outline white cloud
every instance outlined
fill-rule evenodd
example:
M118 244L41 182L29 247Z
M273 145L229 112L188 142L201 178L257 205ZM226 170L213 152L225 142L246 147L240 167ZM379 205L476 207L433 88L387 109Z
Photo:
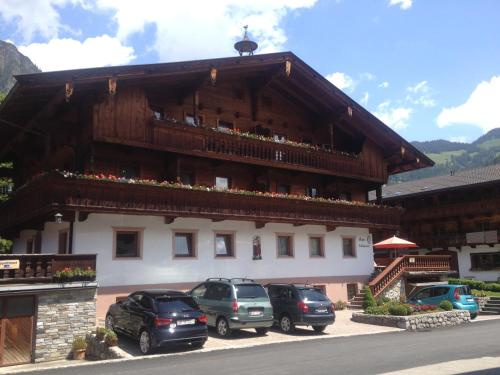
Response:
M274 52L282 50L287 39L281 21L286 15L298 10L312 7L317 0L222 0L216 1L186 0L177 2L158 0L141 0L139 7L136 0L95 0L98 9L112 12L117 26L117 36L122 42L134 34L143 32L146 26L151 25L155 27L155 35L152 41L152 47L163 61L183 60L226 56L235 54L232 43L242 38L242 26L248 24L251 37L259 43L259 53Z
M351 90L353 89L355 85L355 81L348 75L344 73L340 72L336 72L330 74L325 77L328 80L337 87L342 90Z
M360 74L360 79L368 81L371 81L376 79L376 76L374 74L367 72L365 72Z
M54 38L58 36L59 30L63 29L71 32L70 27L61 23L58 9L67 5L80 6L85 7L84 0L40 0L36 1L16 0L2 0L0 10L0 18L9 24L16 24L16 32L20 34L25 42L30 42L33 38L37 34L46 39Z
M474 125L480 128L485 132L495 128L500 127L500 76L493 76L490 81L484 81L478 84L465 103L455 107L443 108L437 119L437 123L440 128L455 124L469 124Z
M385 81L381 83L377 86L380 88L388 88L389 86L389 82Z
M403 10L407 10L412 7L413 1L414 0L389 0L389 6L398 6Z
M406 107L395 107L391 106L391 102L388 100L377 106L377 110L373 113L377 117L383 122L392 128L397 130L406 129L409 125L408 120L409 120L414 109Z
M242 26L248 24L251 37L259 43L259 53L282 51L287 40L282 24L283 18L292 13L314 6L317 0L219 0L215 1L197 0L170 1L160 0L77 0L1 0L0 17L6 22L17 26L17 32L23 36L24 44L28 44L37 35L44 41L61 38L61 31L79 34L62 23L60 10L68 6L77 6L87 11L110 13L112 27L116 30L116 36L123 44L127 44L128 39L135 34L142 33L147 28L153 31L152 43L144 48L156 50L161 61L169 61L208 58L235 55L233 43L242 38Z
M104 35L93 38L89 38L82 42L72 39L52 39L47 43L35 43L24 46L19 46L19 51L27 56L43 71L49 71L101 66L112 65L121 65L126 64L135 58L134 48L123 45L119 39Z
M429 85L427 80L419 82L412 86L407 87L408 96L406 98L407 101L411 103L416 105L420 105L424 107L432 107L436 105L435 101L432 97L432 90Z
M369 100L370 96L369 92L364 92L363 96L360 100L360 103L365 106L367 105Z

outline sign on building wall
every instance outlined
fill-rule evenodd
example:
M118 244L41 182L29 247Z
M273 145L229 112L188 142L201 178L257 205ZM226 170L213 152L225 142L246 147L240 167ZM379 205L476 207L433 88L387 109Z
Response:
M19 261L18 259L14 260L0 260L0 270L15 269L19 269L20 266Z
M357 243L359 248L371 248L372 246L372 235L370 234L363 236L358 236Z

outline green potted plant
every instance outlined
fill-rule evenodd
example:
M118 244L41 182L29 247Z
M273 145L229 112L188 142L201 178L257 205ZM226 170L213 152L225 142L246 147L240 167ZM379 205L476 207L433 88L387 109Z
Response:
M118 338L115 332L112 331L108 329L106 333L104 338L105 342L108 347L117 346L118 344Z
M101 341L105 339L104 338L107 332L107 329L103 327L97 327L95 332L97 341Z
M72 349L73 355L73 359L78 360L82 360L85 358L85 354L87 346L87 343L84 337L76 337L73 342Z

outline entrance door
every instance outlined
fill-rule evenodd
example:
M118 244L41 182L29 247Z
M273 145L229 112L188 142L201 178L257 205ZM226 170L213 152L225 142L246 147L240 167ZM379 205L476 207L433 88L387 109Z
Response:
M14 296L12 297L4 297L0 298L0 365L4 366L24 363L28 363L32 361L32 343L35 303L34 296Z

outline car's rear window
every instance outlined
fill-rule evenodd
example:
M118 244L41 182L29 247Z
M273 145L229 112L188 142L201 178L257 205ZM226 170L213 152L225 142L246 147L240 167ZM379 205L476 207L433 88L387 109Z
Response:
M257 298L267 298L267 295L265 290L261 285L257 284L237 284L236 286L235 284L237 298L252 298L250 299Z
M311 301L326 301L327 297L318 289L312 288L302 288L304 289L299 289L300 292L303 298L303 299Z
M471 295L471 290L469 286L463 286L458 288L457 288L459 292L459 295Z
M156 303L158 312L162 313L175 312L190 311L198 309L196 302L190 297L186 296L178 296L174 297L162 297L156 299Z

